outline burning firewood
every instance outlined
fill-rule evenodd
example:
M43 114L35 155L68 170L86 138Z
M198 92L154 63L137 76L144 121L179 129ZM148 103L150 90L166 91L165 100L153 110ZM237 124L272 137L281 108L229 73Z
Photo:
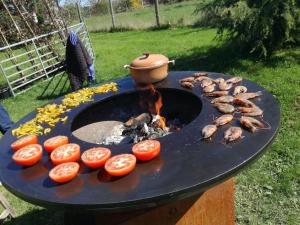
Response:
M159 115L154 115L152 119L152 120L151 124L152 123L154 127L158 128L162 128L160 129L165 130L166 126L165 123L165 119Z
M151 120L151 116L147 113L143 113L138 116L134 118L134 117L131 118L123 124L125 125L123 126L128 127L136 127L143 124L144 123L149 123Z

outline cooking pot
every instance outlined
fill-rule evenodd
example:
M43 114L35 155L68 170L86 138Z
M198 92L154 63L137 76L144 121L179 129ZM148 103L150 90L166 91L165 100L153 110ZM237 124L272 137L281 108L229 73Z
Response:
M143 56L137 57L139 58L134 59L130 65L125 65L124 68L129 68L132 76L136 83L141 84L145 84L154 83L162 80L166 78L168 74L168 64L170 63L175 64L175 60L170 60L165 56L160 54L156 54L144 53Z

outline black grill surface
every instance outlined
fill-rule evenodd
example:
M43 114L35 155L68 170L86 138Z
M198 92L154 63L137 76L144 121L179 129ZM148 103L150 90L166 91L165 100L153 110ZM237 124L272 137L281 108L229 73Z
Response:
M191 76L194 72L170 72L166 79L155 85L162 93L163 99L168 99L165 103L162 113L178 116L186 119L187 125L180 131L158 139L161 143L161 153L159 157L146 163L138 163L135 170L128 175L120 178L111 178L101 169L91 171L83 167L78 177L69 183L59 185L51 181L48 177L48 172L53 166L49 160L48 154L44 151L42 159L39 163L31 167L25 168L17 165L12 161L11 157L14 152L10 149L10 145L16 138L8 132L1 140L0 163L0 180L9 191L26 201L46 207L53 207L59 209L73 210L78 209L96 209L102 211L118 211L147 208L155 206L201 193L207 189L233 176L264 153L274 138L278 130L280 121L280 110L274 96L258 85L248 80L243 80L242 84L248 87L249 92L263 91L263 96L255 99L254 103L264 110L264 115L263 119L271 125L271 129L260 130L253 134L243 129L243 138L236 143L225 145L221 143L224 132L230 125L222 126L210 142L201 141L201 129L216 117L221 115L210 103L208 98L204 97L200 86L190 90L181 88L178 81L184 77ZM132 107L122 108L127 101L129 105L134 104L137 90L131 78L127 77L116 81L119 87L118 94L111 93L94 96L94 102L83 104L69 112L67 123L56 126L50 134L38 137L40 145L50 137L57 135L68 135L71 142L78 143L81 147L82 152L87 149L98 145L82 141L72 135L72 130L96 121L114 119L109 110L126 111L124 118L118 117L122 120L133 111L138 114L140 108ZM131 144L109 146L113 155L131 152ZM35 110L15 124L15 128L35 116ZM209 73L209 76L215 78L219 77L230 78L226 75L215 73ZM102 114L97 114L97 109L102 110ZM238 125L238 121L234 121L231 125ZM60 103L60 98L53 102Z

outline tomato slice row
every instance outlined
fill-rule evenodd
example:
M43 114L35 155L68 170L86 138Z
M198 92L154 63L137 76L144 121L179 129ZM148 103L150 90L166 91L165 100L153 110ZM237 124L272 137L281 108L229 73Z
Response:
M133 146L132 149L133 154L122 154L111 157L111 151L107 148L98 147L89 149L84 152L81 157L82 162L89 168L98 168L104 166L105 170L112 176L123 176L133 171L136 165L137 159L144 161L150 160L158 156L160 152L160 142L155 140L146 140L138 143ZM50 153L51 160L55 166L49 173L50 178L54 181L60 183L67 182L75 178L79 170L79 165L76 161L80 160L80 147L78 144L70 143L67 136L59 136L53 137L47 140L43 143L45 150ZM43 150L41 145L38 144L38 139L36 135L30 135L17 140L11 144L11 148L16 151L12 159L18 164L26 166L30 166L35 164L41 159Z

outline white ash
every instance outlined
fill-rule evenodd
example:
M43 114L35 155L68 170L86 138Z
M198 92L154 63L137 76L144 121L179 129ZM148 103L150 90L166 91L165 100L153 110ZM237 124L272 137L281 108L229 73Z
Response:
M155 139L161 137L162 137L171 133L168 127L165 127L163 130L160 126L160 116L158 115L152 115L151 118L152 118L149 123L149 120L145 120L145 122L141 121L136 122L136 118L131 118L130 120L135 122L131 124L133 125L128 125L128 121L125 123L120 125L116 125L113 129L110 136L106 137L103 137L99 142L99 144L110 145L114 144L131 143L135 143L139 142L143 140L151 139ZM146 118L148 117L143 117Z
M112 131L110 132L113 134L107 137L105 136L102 137L100 142L98 144L110 145L113 144L119 144L127 137L122 135L122 134L125 128L123 124L121 124L113 127Z

